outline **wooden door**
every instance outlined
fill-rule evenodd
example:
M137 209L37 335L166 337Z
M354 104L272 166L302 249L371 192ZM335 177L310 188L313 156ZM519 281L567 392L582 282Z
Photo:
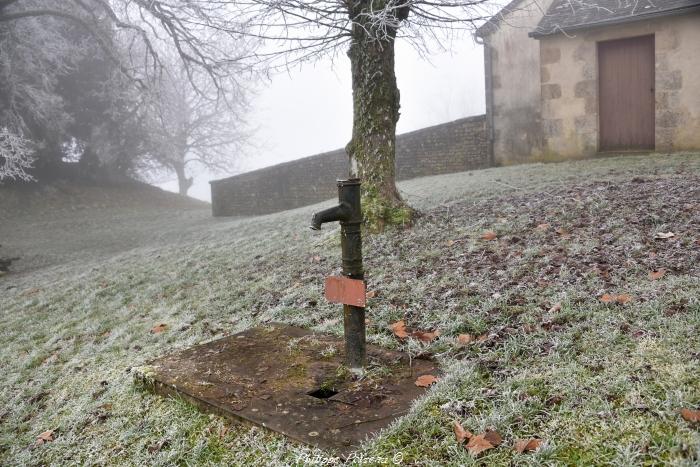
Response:
M655 80L654 35L626 39L598 42L599 96L599 147L601 151L636 150L653 150L655 146L655 105L654 84Z

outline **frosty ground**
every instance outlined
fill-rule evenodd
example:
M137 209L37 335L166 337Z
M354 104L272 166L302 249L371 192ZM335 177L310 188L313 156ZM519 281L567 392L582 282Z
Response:
M440 363L444 375L409 412L359 451L366 459L391 461L398 452L406 465L653 464L696 465L700 460L699 427L678 415L682 408L700 409L700 155L617 156L587 161L499 168L419 179L401 184L402 193L423 213L412 228L365 238L368 287L377 294L369 302L369 342L433 358ZM322 278L339 271L339 229L325 226L319 234L308 230L311 212L330 203L257 218L212 219L207 204L174 201L171 196L149 191L63 187L38 194L20 194L0 187L0 252L22 255L12 274L0 277L0 464L184 464L271 465L302 464L320 453L263 430L231 424L218 417L203 415L181 401L158 398L134 383L131 370L162 354L275 320L335 334L343 333L340 309L322 299ZM475 458L456 442L451 423L456 420L473 433L493 428L505 439L502 445ZM410 328L441 331L441 336L428 345L413 339L398 340L387 327L401 318ZM516 439L533 437L545 440L538 452L518 454L511 449ZM630 296L626 304L602 302L604 294ZM459 333L485 337L467 345L458 345ZM37 445L37 435L53 429L53 441ZM151 328L166 323L166 331L153 335ZM497 234L493 241L481 238L487 230Z

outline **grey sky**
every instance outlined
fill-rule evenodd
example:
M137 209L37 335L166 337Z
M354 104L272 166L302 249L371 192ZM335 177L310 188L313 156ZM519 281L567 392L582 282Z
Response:
M255 129L251 151L239 163L238 173L343 147L349 141L352 127L352 99L349 59L341 53L333 62L329 59L292 70L287 74L274 75L267 85L261 87L252 101L252 111L249 117L250 126ZM402 133L484 112L484 80L482 47L474 42L469 35L449 45L450 51L432 53L429 58L422 58L408 43L398 42L396 52L396 73L401 96L401 115L397 131ZM201 199L210 201L209 180L228 176L224 174L198 173L189 195ZM177 192L177 184L174 180L160 186Z

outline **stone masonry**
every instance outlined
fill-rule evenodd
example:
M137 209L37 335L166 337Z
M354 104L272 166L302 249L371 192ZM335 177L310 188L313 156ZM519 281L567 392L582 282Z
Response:
M212 209L214 216L241 216L265 214L291 209L320 202L335 197L338 192L334 180L347 177L348 167L347 157L343 148L211 182L212 198ZM486 120L483 114L407 133L397 136L397 154L396 161L397 179L402 180L425 176L457 172L488 167L492 164L488 158Z

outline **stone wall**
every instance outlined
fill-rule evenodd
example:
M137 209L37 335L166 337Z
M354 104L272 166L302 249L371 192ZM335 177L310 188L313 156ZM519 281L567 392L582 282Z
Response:
M655 38L655 138L657 151L696 150L700 148L700 33L700 13L688 14L580 31L572 38L561 35L542 38L540 54L541 64L542 122L545 144L542 157L553 160L587 157L597 153L599 141L598 126L597 42L653 34Z
M552 0L524 0L511 4L500 13L501 17L484 35L484 47L486 74L487 111L493 123L493 156L497 165L520 163L528 160L533 153L539 151L542 145L542 130L540 118L540 45L538 41L529 37L528 33L535 29Z
M343 149L325 153L210 182L212 193L212 208L214 216L227 216L267 214L312 204L337 196L335 179L348 177L347 157ZM424 176L451 173L488 167L486 119L484 115L466 118L397 136L397 155L396 162L397 178L401 180Z

